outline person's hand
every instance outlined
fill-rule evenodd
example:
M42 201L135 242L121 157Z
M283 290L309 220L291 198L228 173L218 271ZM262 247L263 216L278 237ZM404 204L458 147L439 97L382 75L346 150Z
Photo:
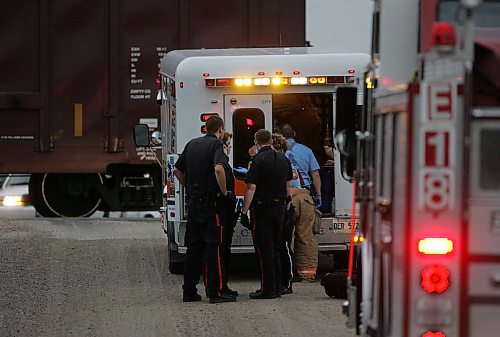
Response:
M324 149L327 156L333 159L334 157L333 147L328 146L324 146Z
M321 195L315 195L314 194L313 199L315 203L316 208L322 207L321 206L322 204L322 200Z
M246 176L249 170L243 167L236 167L238 168L233 168L233 172L236 178L240 180L245 180Z
M251 230L251 227L249 218L247 214L246 213L242 213L241 216L240 221L243 227L247 228L247 229Z

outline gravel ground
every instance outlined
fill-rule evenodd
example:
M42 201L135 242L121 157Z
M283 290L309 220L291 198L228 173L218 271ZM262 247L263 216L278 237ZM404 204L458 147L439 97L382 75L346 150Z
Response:
M294 283L294 293L275 300L250 300L246 294L259 287L259 276L253 256L235 257L231 287L241 293L238 302L212 305L205 299L197 303L182 303L181 298L182 276L169 274L164 261L165 253L164 238L158 220L33 219L29 220L12 220L2 219L0 225L0 336L118 336L122 337L159 336L239 336L317 336L354 337L354 331L345 327L345 318L341 312L341 300L332 300L326 296L319 283Z

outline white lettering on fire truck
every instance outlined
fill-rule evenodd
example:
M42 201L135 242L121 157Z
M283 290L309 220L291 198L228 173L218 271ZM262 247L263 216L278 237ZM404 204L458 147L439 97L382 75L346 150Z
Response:
M441 212L453 209L455 201L454 199L455 177L453 169L455 153L455 138L454 127L455 129L457 87L456 83L442 82L433 82L431 83L423 83L422 88L423 101L422 108L426 110L421 114L422 129L420 138L419 155L420 170L419 175L419 208L425 211Z

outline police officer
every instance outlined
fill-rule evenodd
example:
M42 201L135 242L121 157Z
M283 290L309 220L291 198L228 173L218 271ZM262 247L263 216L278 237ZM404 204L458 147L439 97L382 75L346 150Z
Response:
M242 223L244 224L249 221L245 214L252 208L252 231L256 252L260 260L261 272L261 286L260 290L249 294L251 299L273 299L280 296L281 280L280 248L281 236L285 206L292 179L292 170L288 159L271 148L271 132L262 129L255 132L254 141L258 152L253 159L246 178L246 187L242 211Z
M217 195L228 196L224 166L227 162L227 158L224 154L223 149L222 137L224 132L224 122L219 116L215 116L206 121L207 135L193 139L187 144L175 165L174 174L186 188L188 218L186 226L185 241L187 248L185 262L183 292L183 302L190 302L200 301L201 297L197 292L197 285L203 269L203 258L205 257L206 292L210 303L232 302L236 300L235 296L223 293L223 285L224 265L220 258L221 243L223 228L219 218L216 213L216 207Z

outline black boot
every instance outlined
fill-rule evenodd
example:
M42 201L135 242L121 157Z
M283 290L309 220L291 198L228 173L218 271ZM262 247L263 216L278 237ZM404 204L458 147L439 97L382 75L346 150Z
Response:
M209 303L210 303L212 304L230 302L234 302L236 301L236 297L228 294L224 294L224 293L219 296L211 297L210 296Z

